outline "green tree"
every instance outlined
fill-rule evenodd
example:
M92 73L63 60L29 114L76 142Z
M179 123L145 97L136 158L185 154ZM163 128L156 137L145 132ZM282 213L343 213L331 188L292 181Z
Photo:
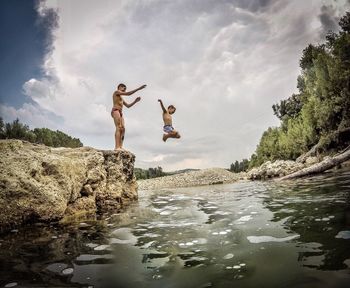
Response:
M4 139L5 137L5 124L1 116L0 119L0 139Z
M281 120L283 120L287 118L294 118L298 116L302 108L302 103L300 97L301 96L297 94L293 94L291 97L285 100L281 100L279 104L275 104L272 106L274 114Z
M248 159L244 159L240 162L239 163L236 159L235 163L232 163L230 166L230 171L235 173L239 173L240 172L245 171L247 170L249 166L249 162Z
M148 179L149 177L148 170L146 170L139 168L135 168L134 171L135 176L137 180L142 179Z
M340 19L339 24L339 25L343 33L350 34L350 13L349 11Z
M73 148L82 147L83 145L78 138L73 138L62 132L58 130L57 131L53 131L47 128L35 128L34 130L35 136L36 134L37 143L44 144L48 146L57 147L68 147Z
M165 172L164 174L162 167L159 166L154 168L149 168L148 171L148 176L149 178L153 178L165 176Z
M18 118L11 123L6 123L5 126L5 138L10 138L26 140L26 135L30 130L28 126L21 123L20 123Z
M339 148L350 144L350 137L339 137L341 132L350 128L350 11L345 16L341 18L339 24L341 29L339 33L332 32L327 35L325 44L315 46L310 44L303 51L300 61L301 73L298 77L297 82L299 93L281 101L273 106L273 112L281 121L281 126L267 129L263 134L255 153L250 157L249 168L259 165L268 160L285 159L294 159L307 151L314 145L321 147L320 151L330 149L336 144Z
M84 146L78 138L74 138L58 130L57 131L53 131L47 128L35 128L34 130L30 130L28 125L23 124L17 119L10 123L4 123L2 118L0 118L0 139L19 139L29 141L29 142L43 144L48 146L57 147L69 147L74 148Z

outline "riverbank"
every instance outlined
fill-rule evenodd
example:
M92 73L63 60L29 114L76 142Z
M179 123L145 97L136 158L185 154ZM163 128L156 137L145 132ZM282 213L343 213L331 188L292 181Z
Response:
M247 172L234 173L222 168L212 168L182 173L174 175L142 180L138 180L139 190L147 190L167 188L172 188L191 187L218 184L226 184L235 182L239 180L264 180L278 177L282 177L311 166L320 161L317 157L308 157L304 163L288 160L267 161L260 166L252 169Z
M190 187L207 185L222 184L232 183L244 178L244 174L235 174L226 170L222 168L212 168L208 169L203 169L203 170L187 172L174 175L142 180L137 181L140 190L147 190L167 188L171 188Z
M267 161L260 166L252 169L247 172L234 173L222 168L212 168L196 171L186 172L174 175L142 180L138 180L139 190L147 190L169 188L191 187L218 184L226 184L235 182L239 180L266 180L274 178L279 178L281 179L286 176L303 170L304 169L309 169L323 162L333 160L329 155L324 157L308 157L303 162L288 160ZM350 161L346 161L341 164L341 167L346 167L350 166Z

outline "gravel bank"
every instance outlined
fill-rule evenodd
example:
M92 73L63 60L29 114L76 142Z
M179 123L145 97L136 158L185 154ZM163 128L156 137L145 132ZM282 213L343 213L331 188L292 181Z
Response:
M231 183L239 180L242 175L232 173L222 168L211 168L209 169L204 169L199 171L195 171L184 173L168 176L143 180L138 180L139 190L145 190L167 188L190 187L196 186L209 185Z

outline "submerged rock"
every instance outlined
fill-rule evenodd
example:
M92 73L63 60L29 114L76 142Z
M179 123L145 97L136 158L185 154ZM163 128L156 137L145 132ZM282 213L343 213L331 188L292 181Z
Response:
M97 150L89 147L73 148L53 148L18 140L0 140L0 231L9 229L14 226L34 220L45 221L54 221L59 220L66 216L89 212L103 212L110 209L120 209L122 205L137 198L137 184L133 174L135 156L127 151L111 151Z

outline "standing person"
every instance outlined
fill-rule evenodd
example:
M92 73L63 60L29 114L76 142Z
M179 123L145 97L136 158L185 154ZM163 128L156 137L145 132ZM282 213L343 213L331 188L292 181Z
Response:
M163 117L164 125L163 130L165 133L163 134L163 138L162 138L164 142L169 138L180 138L180 134L173 128L172 123L172 114L174 114L176 110L175 106L173 105L169 105L167 110L166 108L165 108L161 99L158 99L158 103L159 101L163 112Z
M123 100L122 96L129 96L140 90L145 88L147 85L143 85L136 89L126 92L126 85L121 83L117 86L117 90L113 94L113 107L111 112L111 116L113 117L116 129L115 134L115 150L122 149L125 132L125 126L122 109L123 109L123 106L130 108L142 99L138 96L132 103L128 103Z

